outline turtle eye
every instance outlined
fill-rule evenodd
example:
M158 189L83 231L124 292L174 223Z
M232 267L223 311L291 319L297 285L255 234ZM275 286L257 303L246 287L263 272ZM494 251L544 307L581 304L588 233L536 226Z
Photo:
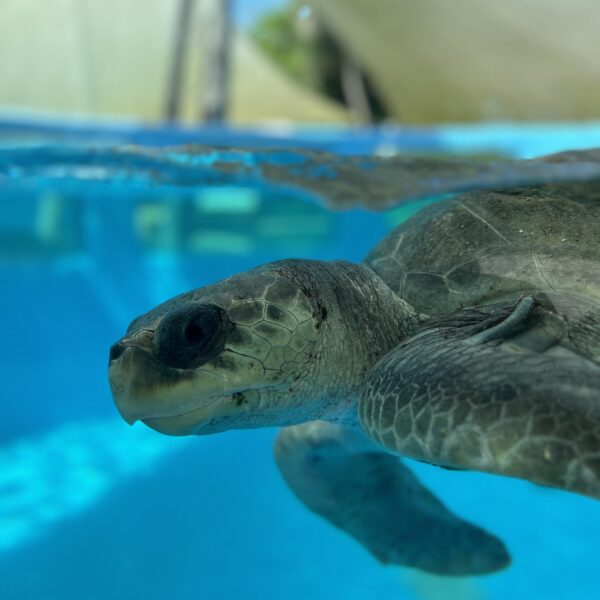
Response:
M222 351L233 325L222 308L211 304L191 304L182 307L168 315L162 320L155 333L155 353L158 360L166 365L177 368L188 369L195 368L218 356Z
M202 328L198 323L189 323L185 328L184 332L184 336L187 343L191 345L197 345L207 336Z

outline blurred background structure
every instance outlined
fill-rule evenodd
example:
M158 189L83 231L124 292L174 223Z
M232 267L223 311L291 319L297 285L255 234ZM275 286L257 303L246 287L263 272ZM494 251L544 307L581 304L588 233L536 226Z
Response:
M135 119L156 122L166 119L178 33L182 33L180 13L188 3L189 19L183 32L187 37L180 67L181 73L177 117L184 122L195 123L201 119L202 84L206 75L205 39L210 26L208 13L212 3L201 0L188 2L157 0L56 0L46 3L35 0L7 0L0 5L0 108L102 117ZM287 120L315 122L338 122L346 119L343 109L291 79L259 49L241 25L232 34L229 91L229 119L238 123Z
M492 120L570 120L598 118L600 102L600 37L597 32L600 5L593 0L504 0L454 0L378 0L376 11L371 0L256 0L105 0L99 3L92 0L4 0L0 7L0 109L132 119L155 122L167 119L193 123L213 114L206 103L221 103L230 122L243 124L285 121L309 123L389 120L406 124ZM218 84L215 67L229 74ZM214 40L229 40L219 49Z

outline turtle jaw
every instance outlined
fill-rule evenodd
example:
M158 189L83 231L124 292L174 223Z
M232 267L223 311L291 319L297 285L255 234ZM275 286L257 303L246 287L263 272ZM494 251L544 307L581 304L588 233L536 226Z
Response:
M222 397L216 397L205 405L195 410L183 413L179 415L145 418L140 420L148 427L162 434L175 436L198 435L218 432L211 425L214 419L219 417L223 407L226 403L226 398Z
M287 394L291 389L287 382L282 381L283 373L268 376L252 367L255 363L248 363L248 357L238 356L225 351L225 355L194 369L176 369L165 365L156 358L150 348L127 342L121 342L126 348L109 364L109 381L116 407L126 422L132 425L138 420L158 432L169 435L205 435L238 428L258 427L276 424L281 405L280 396L284 387Z

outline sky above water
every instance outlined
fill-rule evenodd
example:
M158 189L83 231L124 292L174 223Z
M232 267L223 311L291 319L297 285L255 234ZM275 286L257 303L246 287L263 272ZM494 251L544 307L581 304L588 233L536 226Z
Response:
M239 26L246 27L252 25L260 14L268 10L270 10L286 4L286 0L233 0L236 21Z

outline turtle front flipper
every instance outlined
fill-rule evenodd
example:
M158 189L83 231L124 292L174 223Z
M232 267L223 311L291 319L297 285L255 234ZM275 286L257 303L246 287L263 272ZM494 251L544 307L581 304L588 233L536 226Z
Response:
M427 490L398 458L380 450L359 432L321 421L315 421L283 429L277 439L275 452L278 465L287 483L296 495L306 506L355 538L382 562L413 567L434 573L448 575L462 575L483 574L501 569L511 561L501 541L478 527L464 521L450 512L432 493Z
M401 455L439 465L465 468L511 476L600 498L600 365L597 360L600 336L600 319L597 308L573 304L567 317L554 307L565 299L557 296L554 302L545 295L534 300L527 297L516 304L507 302L491 306L463 310L429 322L424 329L386 355L372 370L366 381L359 404L359 416L364 429L377 442Z

